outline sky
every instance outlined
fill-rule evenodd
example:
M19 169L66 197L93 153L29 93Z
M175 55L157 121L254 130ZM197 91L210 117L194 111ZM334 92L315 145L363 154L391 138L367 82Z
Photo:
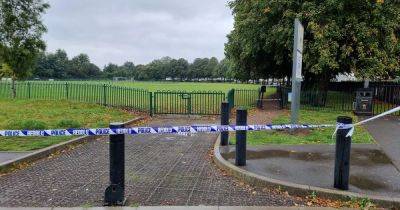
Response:
M57 49L65 49L70 58L81 53L88 54L92 62L101 67L111 62L121 65L126 61L131 61L137 64L144 64L167 55L173 58L185 58L190 61L198 57L210 57L214 56L220 59L224 57L224 44L227 40L226 36L233 28L233 17L227 5L227 0L100 0L47 0L51 7L43 17L44 23L49 31L44 35L48 52L53 52Z

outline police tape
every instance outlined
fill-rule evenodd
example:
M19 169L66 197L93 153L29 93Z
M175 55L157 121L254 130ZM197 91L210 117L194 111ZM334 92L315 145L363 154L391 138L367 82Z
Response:
M213 125L203 125L181 126L153 127L141 127L119 128L101 128L79 129L65 129L43 130L4 130L0 131L0 136L7 137L30 136L91 136L110 135L125 134L129 135L150 134L176 134L199 133L208 133L241 131L251 131L274 130L297 129L312 129L319 128L336 127L336 125L325 124L321 125L306 125L284 124L282 125Z
M336 134L339 129L349 129L348 133L347 133L346 137L350 137L354 134L355 130L355 127L365 124L369 122L383 117L400 111L400 106L395 108L394 108L384 112L380 114L375 116L361 121L354 124L344 124L338 123L332 137Z
M203 125L181 126L153 127L142 127L120 128L101 128L79 129L58 129L48 130L50 129L42 130L0 130L0 136L7 137L30 136L90 136L109 135L126 134L130 135L149 134L178 134L201 133L231 132L236 131L251 131L274 130L299 129L310 129L334 127L336 128L332 136L334 136L339 129L348 129L347 137L352 136L356 127L387 115L400 111L400 106L375 116L364 120L354 124L349 124L337 123L336 125L332 124L311 125L309 124L289 124L273 125L269 124L265 125Z

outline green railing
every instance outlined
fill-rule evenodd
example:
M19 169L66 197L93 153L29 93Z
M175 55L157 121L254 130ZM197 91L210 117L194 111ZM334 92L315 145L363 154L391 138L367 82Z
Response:
M243 89L238 89L240 90L235 89L234 92L234 106L254 107L256 106L257 100L259 97L260 90L258 89L251 89L247 90Z
M150 112L150 115L157 114L180 114L203 115L219 115L221 102L227 100L232 108L236 106L254 107L259 96L259 90L238 90L232 89L225 94L224 92L204 91L191 92L179 91L161 91L151 92L147 90L96 83L52 82L16 82L16 99L62 100L70 100L80 102L100 104L105 106L120 107L134 110ZM0 98L12 98L11 82L0 82Z
M149 109L150 96L149 91L145 90L126 87L114 86L103 84L64 83L30 82L19 82L15 84L16 90L16 99L59 100L69 100L81 102L101 104L101 105L126 108L142 111L148 111ZM11 82L0 82L0 98L12 98Z
M221 103L225 100L225 93L221 92L214 92L210 91L204 92L196 92L174 91L154 91L153 114L174 114L209 115L216 115L220 114L220 107Z

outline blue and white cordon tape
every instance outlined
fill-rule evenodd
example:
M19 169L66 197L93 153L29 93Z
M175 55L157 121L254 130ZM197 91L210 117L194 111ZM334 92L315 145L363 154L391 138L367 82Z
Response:
M0 136L14 137L15 136L90 136L105 135L126 134L130 135L147 134L176 134L199 133L212 133L226 131L249 131L272 130L297 129L306 129L317 128L332 127L335 125L291 125L248 125L244 126L232 125L203 125L181 126L155 127L147 127L115 128L104 128L82 129L66 129L44 130L6 130L0 131Z
M27 136L90 136L105 135L126 134L130 135L149 134L179 134L202 133L211 133L227 131L229 132L238 131L251 131L274 130L299 129L312 129L319 128L336 127L334 134L336 133L338 129L350 129L347 136L352 136L354 132L355 127L398 111L400 111L400 107L398 107L381 114L354 124L338 124L334 125L332 124L310 125L305 124L301 125L294 124L272 125L247 125L243 126L235 125L203 125L181 126L153 127L141 127L119 128L102 128L80 129L75 129L31 130L0 130L0 136L8 137Z

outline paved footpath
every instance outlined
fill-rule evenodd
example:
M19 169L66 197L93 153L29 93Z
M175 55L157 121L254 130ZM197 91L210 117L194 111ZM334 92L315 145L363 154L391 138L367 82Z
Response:
M127 205L195 205L209 205L218 206L222 205L235 206L241 205L248 206L292 206L296 203L303 204L300 200L286 195L259 189L251 189L225 175L211 163L210 151L216 138L216 134L196 134L194 136L156 135L127 136L126 147L126 189ZM108 184L109 174L109 165L108 140L106 136L103 139L79 146L74 149L48 159L44 159L37 162L32 166L0 177L0 206L6 207L21 206L38 206L42 207L63 206L69 207L76 206L101 206L105 189ZM184 118L179 120L173 119L161 119L154 121L153 125L189 124L193 119ZM198 123L208 123L209 121L198 121Z
M32 152L0 152L0 163L1 163L11 160L24 156Z
M187 206L147 206L145 207L125 207L121 208L117 207L93 207L87 208L89 207L61 208L32 208L0 208L0 210L26 210L30 209L37 210L335 210L335 208L331 208L309 207L265 207L243 206ZM343 208L343 210L347 209L350 210L350 208Z
M392 116L387 117L375 120L368 123L365 126L386 154L392 161L400 172L400 117Z

